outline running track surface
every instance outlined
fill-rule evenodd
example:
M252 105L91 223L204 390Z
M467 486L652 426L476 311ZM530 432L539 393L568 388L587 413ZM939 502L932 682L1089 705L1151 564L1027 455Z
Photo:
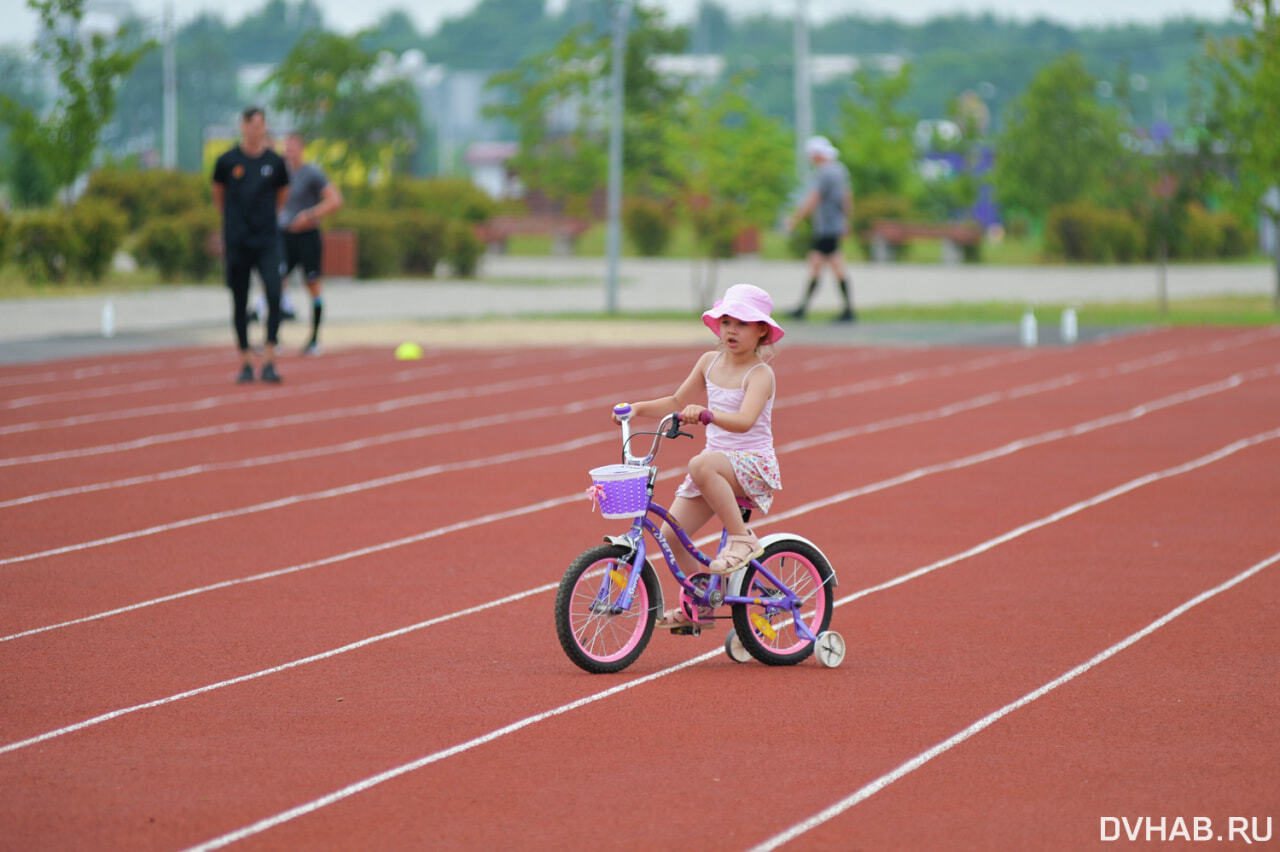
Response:
M1064 349L782 348L775 425L785 487L758 532L798 532L825 548L840 577L833 625L850 645L844 666L735 664L722 651L724 627L695 638L656 635L640 661L618 676L589 676L568 662L554 637L553 588L573 557L622 525L600 519L583 496L589 468L618 458L610 403L670 392L696 359L692 348L432 351L414 363L369 349L285 362L283 387L234 386L228 352L195 349L0 368L0 849L792 849L1083 848L1128 845L1124 826L1156 825L1175 840L1207 817L1226 847L1242 846L1237 817L1259 841L1280 815L1280 328L1163 330ZM697 443L667 443L660 497L666 499Z

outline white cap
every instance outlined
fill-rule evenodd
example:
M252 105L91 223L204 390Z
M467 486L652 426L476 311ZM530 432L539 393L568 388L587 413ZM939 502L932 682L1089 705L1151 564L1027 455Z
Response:
M807 141L805 147L806 154L811 157L817 156L826 160L834 160L838 155L838 151L825 136L814 136Z

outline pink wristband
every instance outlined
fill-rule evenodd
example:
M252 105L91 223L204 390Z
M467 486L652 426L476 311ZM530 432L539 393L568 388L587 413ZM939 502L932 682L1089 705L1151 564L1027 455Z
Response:
M712 424L714 421L714 413L709 409L704 409L699 416L699 420L704 426Z

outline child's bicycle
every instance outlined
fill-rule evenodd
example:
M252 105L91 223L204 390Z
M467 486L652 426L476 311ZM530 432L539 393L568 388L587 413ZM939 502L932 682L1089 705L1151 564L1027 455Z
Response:
M794 665L814 654L829 668L842 663L846 645L840 634L829 630L836 576L827 558L815 544L799 536L780 532L761 538L765 553L729 576L701 573L684 575L660 529L663 521L671 526L680 545L703 565L711 563L664 507L652 500L658 469L653 463L662 438L693 437L681 431L679 413L664 417L656 432L634 433L654 436L646 456L631 455L630 406L622 403L613 409L622 425L623 464L593 469L590 493L606 518L633 518L631 529L622 535L605 536L606 543L587 550L575 559L561 580L555 602L556 631L564 651L575 664L591 673L619 672L635 661L646 647L665 604L657 575L647 557L645 530L653 537L681 589L680 606L691 623L671 630L675 634L698 635L704 626L732 618L733 626L725 640L726 653L738 663L753 658L769 665ZM731 615L717 615L720 606L729 605ZM719 547L723 548L728 534L722 530ZM742 507L745 522L751 509Z

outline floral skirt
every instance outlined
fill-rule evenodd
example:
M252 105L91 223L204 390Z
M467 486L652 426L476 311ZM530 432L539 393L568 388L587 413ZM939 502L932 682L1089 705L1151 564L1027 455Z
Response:
M764 513L768 512L773 500L773 491L782 489L778 462L772 450L713 450L723 454L729 459L739 483L755 507ZM678 497L697 497L702 495L688 474L675 492Z

